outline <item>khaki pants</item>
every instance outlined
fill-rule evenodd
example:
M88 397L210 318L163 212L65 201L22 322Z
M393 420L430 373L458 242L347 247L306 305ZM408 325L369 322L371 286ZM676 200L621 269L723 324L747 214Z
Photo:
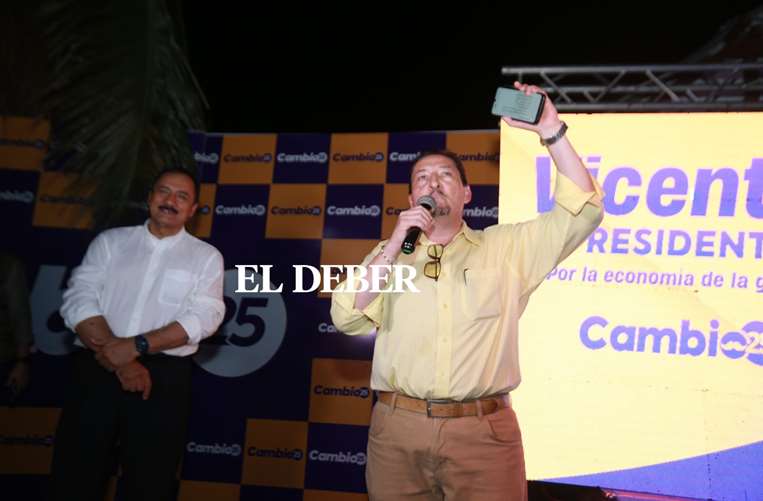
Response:
M405 500L491 501L496 500L524 501L528 498L521 436L515 413L510 407L482 417L434 418L377 402L374 406L369 433L366 479L370 501Z

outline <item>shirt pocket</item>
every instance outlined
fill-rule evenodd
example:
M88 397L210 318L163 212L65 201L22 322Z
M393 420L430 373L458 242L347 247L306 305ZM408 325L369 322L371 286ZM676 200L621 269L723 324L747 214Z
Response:
M499 316L501 307L500 273L498 268L485 268L483 269L466 269L463 273L463 277L465 284L462 294L462 303L464 311L467 317L474 320Z
M193 289L193 275L187 271L179 269L169 269L165 271L160 290L159 301L164 304L177 306L181 304Z

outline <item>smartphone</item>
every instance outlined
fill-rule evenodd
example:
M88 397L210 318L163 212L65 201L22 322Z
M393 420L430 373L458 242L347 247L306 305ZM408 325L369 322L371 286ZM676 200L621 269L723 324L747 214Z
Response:
M492 110L492 114L499 116L508 116L516 120L532 124L537 124L541 117L546 97L543 93L539 93L528 95L515 89L499 87L497 90Z

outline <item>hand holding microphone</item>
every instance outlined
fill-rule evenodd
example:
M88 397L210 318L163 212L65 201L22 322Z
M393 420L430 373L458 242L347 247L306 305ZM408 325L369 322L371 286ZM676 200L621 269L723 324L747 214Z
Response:
M416 206L400 213L396 226L390 239L388 249L396 249L399 244L402 253L409 254L413 252L421 231L429 229L433 223L433 214L436 208L436 202L431 196L422 196L416 202Z
M434 225L433 213L436 207L435 201L429 196L422 196L417 201L417 205L406 210L400 212L395 227L386 244L371 262L371 266L389 266L394 265L397 258L404 249L410 249L409 254L415 249L415 245L421 231L430 231ZM363 310L379 294L378 290L368 290L356 293L354 307ZM382 288L386 286L388 276L383 279Z
M414 252L416 243L423 228L419 226L411 226L408 230L405 238L401 246L401 251L405 254L410 254ZM436 202L431 196L422 196L416 201L417 206L424 207L430 216L430 219L436 208Z

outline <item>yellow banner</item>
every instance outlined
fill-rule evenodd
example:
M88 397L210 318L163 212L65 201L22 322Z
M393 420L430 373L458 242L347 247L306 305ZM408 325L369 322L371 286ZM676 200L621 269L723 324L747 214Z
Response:
M583 475L670 462L763 441L763 398L759 383L763 374L763 168L763 113L739 114L606 114L565 116L574 147L605 192L605 218L601 227L569 258L553 271L534 295L520 325L523 382L513 396L525 438L528 476L535 479ZM539 145L537 136L501 125L500 222L524 221L550 209L555 173L547 150Z

